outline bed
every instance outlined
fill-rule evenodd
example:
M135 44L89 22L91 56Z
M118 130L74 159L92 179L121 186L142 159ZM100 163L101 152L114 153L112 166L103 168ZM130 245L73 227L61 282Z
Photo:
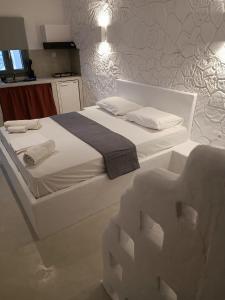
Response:
M39 132L47 138L54 139L57 151L39 166L26 168L22 159L22 155L17 156L10 145L11 140L18 138L17 135L9 135L2 127L0 131L1 143L1 164L11 186L23 207L33 227L39 238L43 238L81 220L90 215L118 201L121 195L131 183L136 171L110 181L105 173L103 158L100 153L73 135L49 118L41 119L42 127ZM145 106L151 106L183 117L184 124L161 131L150 130L127 121L123 118L114 116L102 110L96 106L84 109L81 114L118 133L129 139L136 145L137 153L141 169L151 166L152 160L156 161L159 154L187 141L190 134L196 100L196 95L172 90L164 89L127 81L117 80L117 86L115 94L127 98ZM28 131L27 137L32 139L33 131Z

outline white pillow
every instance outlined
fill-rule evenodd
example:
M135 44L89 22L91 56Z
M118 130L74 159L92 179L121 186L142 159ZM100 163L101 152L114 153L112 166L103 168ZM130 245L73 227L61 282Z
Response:
M150 107L143 107L143 108L127 114L127 120L134 122L144 127L150 128L152 129L161 130L169 128L175 126L179 124L182 124L183 120L181 117Z
M100 108L104 109L109 112L115 115L119 115L122 116L130 112L141 108L142 106L139 105L135 103L125 99L121 97L108 97L97 102L97 104Z

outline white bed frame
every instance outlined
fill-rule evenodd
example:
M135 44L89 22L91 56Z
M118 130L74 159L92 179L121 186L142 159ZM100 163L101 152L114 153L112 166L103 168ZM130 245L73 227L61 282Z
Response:
M29 190L23 178L1 142L0 143L0 162L4 173L14 193L18 199L26 213L33 228L39 238L43 238L60 230L70 225L74 224L104 208L108 207L114 203L119 201L121 196L131 183L133 178L137 171L128 174L120 177L114 180L109 180L107 176L104 174L62 190L53 193L43 197L36 199ZM127 98L137 103L147 106L152 106L178 115L184 118L184 124L187 128L190 136L192 126L194 111L196 103L197 95L189 93L155 87L148 85L121 80L117 80L117 85L116 94ZM161 154L172 150L170 149L158 153L140 161L141 169L159 167L164 164Z

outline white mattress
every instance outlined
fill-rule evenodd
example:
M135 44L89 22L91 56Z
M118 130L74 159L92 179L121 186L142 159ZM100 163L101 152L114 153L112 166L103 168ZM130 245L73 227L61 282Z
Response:
M84 142L70 133L50 118L40 119L42 127L38 132L48 139L54 139L56 146L56 152L46 160L34 167L26 167L22 159L22 154L18 155L13 151L10 145L11 141L19 137L26 137L30 140L36 131L30 131L20 134L8 134L3 127L0 129L1 133L1 138L10 155L20 171L30 190L36 198L61 190L104 173L104 163L101 154ZM140 160L155 153L174 146L183 142L187 139L187 132L186 128L182 126L178 126L161 131L149 130L135 124L109 114L96 107L92 107L83 111L80 113L96 121L106 127L124 136L133 142L136 146L139 160Z

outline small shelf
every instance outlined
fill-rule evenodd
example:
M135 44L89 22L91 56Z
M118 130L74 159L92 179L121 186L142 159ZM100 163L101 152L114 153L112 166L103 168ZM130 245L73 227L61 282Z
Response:
M44 49L75 49L79 50L76 47L75 43L72 41L70 42L44 42L43 45Z

